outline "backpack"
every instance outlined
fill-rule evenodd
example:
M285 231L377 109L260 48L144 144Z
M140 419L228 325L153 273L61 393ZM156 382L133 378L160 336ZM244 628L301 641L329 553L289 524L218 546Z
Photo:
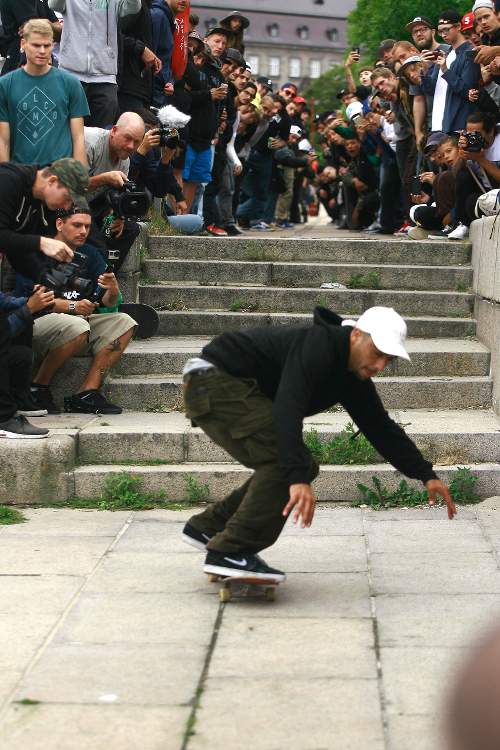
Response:
M492 189L478 197L475 207L475 214L478 219L485 216L496 216L500 210L500 189Z

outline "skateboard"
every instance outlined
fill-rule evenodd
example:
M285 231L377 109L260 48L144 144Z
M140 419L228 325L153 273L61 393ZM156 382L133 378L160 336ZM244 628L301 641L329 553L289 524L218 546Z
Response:
M140 303L126 303L119 306L118 311L126 313L135 319L138 324L134 334L134 339L146 339L156 335L159 327L159 317L157 311L152 307L146 304Z
M218 582L222 585L219 590L219 597L221 602L229 602L233 597L238 598L262 597L269 601L274 601L277 586L281 583L276 579L265 579L250 577L237 576L227 577L209 573L208 578L210 582Z

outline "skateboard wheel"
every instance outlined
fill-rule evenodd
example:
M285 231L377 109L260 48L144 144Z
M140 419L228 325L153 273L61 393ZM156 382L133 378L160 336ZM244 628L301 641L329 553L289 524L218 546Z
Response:
M224 602L229 602L231 599L231 594L230 590L226 588L222 588L219 592L219 597L221 602L226 603Z
M216 582L219 580L219 576L217 574L209 573L208 575L208 579L210 583Z
M273 588L267 588L265 591L265 597L267 601L274 601L275 599L275 589Z

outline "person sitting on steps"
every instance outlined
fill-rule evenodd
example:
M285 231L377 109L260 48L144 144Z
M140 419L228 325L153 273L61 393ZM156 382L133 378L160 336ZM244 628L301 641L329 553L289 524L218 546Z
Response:
M37 319L34 324L33 345L36 360L42 360L31 387L31 394L34 401L40 408L46 408L50 414L61 413L50 392L50 385L56 372L73 356L90 353L94 356L91 365L78 392L64 399L65 412L112 414L121 414L122 408L109 402L100 391L106 373L118 362L133 336L136 321L127 314L118 312L107 312L104 308L117 308L121 301L121 295L115 275L106 270L106 263L97 249L86 243L92 219L88 210L76 206L60 213L56 221L56 238L87 258L80 275L91 280L95 288L99 286L106 290L100 304L84 298L78 291L70 290L55 300L54 312ZM33 281L18 274L17 290L27 297L33 287Z

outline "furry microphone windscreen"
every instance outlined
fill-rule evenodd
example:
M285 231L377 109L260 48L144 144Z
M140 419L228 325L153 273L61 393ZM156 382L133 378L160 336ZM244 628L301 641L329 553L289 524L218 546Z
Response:
M171 105L167 105L158 110L157 116L162 125L169 128L182 129L187 125L191 118L190 116L183 113Z

